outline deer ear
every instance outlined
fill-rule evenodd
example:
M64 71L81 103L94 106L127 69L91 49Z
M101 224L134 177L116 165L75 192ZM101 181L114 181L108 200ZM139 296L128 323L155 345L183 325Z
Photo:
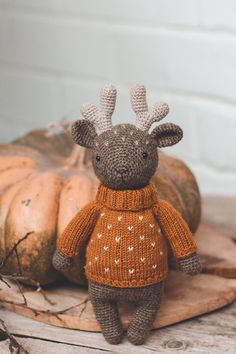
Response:
M94 140L97 135L96 131L93 125L90 121L86 120L77 120L72 124L71 131L72 138L75 143L81 146L89 148L93 148L94 146Z
M173 145L177 143L181 140L183 136L183 132L181 128L179 126L172 123L166 123L156 127L151 133L151 135L156 141L159 148L165 147Z

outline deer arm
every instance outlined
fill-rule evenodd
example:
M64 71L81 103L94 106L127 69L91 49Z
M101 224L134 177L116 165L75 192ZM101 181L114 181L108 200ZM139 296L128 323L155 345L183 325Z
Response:
M97 203L91 202L79 211L69 223L57 241L57 250L62 254L67 257L72 257L78 255L84 244L88 238L91 234L94 228L100 213L100 209Z
M154 207L153 212L157 219L164 234L167 238L174 254L175 258L178 260L184 259L191 256L197 252L197 246L192 234L187 224L183 219L179 212L167 202L163 200L159 200L159 201Z

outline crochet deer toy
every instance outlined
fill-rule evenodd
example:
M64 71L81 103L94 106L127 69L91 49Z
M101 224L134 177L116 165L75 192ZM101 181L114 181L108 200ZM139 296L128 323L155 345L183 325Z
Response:
M68 225L57 242L57 249L53 257L53 265L57 270L62 271L70 267L72 257L79 256L86 245L86 256L85 273L88 280L88 290L95 314L106 340L114 345L122 341L123 331L117 306L119 301L132 301L137 307L127 330L128 339L135 345L142 344L148 336L160 306L163 290L163 283L168 271L168 246L172 249L179 269L188 274L196 276L201 270L196 244L186 223L175 209L164 200L159 199L156 187L150 181L158 165L158 148L174 145L181 140L183 134L180 127L171 123L161 124L148 133L152 124L161 120L168 114L169 109L167 104L156 104L149 112L146 100L145 86L137 85L131 89L131 102L137 117L136 124L120 124L112 127L111 117L115 108L116 90L113 86L105 86L101 92L101 110L90 104L84 105L82 109L83 118L72 124L72 135L74 142L91 150L94 170L101 183L95 199L78 212ZM98 134L95 127L99 129Z

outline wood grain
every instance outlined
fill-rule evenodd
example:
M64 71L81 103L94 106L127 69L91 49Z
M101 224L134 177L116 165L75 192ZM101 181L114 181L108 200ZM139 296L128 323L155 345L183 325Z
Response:
M231 354L235 354L235 327L236 303L235 303L224 308L224 310L218 310L211 314L185 321L174 326L170 326L166 328L153 330L144 346L133 346L125 337L120 345L115 346L110 344L105 341L101 333L96 333L60 328L39 322L2 309L0 309L0 316L8 325L9 330L16 336L17 340L27 348L31 354L52 354L52 348L55 348L55 353L69 354L80 353L101 353L99 352L122 354L151 354L155 353L168 354L186 353L187 354L220 354L224 353ZM7 354L5 342L0 342L0 353ZM68 351L71 349L76 351Z
M233 239L227 237L221 233L210 227L202 224L199 228L196 237L203 267L203 271L206 273L218 275L223 277L232 278L236 278L236 245Z
M30 353L37 354L53 354L57 353L68 354L104 354L104 350L100 350L95 348L88 348L71 345L63 343L56 343L52 341L44 341L39 339L31 338L19 338L18 341L22 347ZM9 353L9 340L0 343L0 353L3 354ZM114 353L111 351L106 351L106 353ZM45 348L46 345L46 350Z
M55 327L8 311L4 309L0 309L0 316L5 322L9 329L26 348L30 353L39 354L66 353L99 353L104 352L121 354L141 354L162 353L166 354L181 353L194 354L198 353L213 354L235 354L236 336L235 326L236 310L236 301L220 310L217 310L209 314L194 318L175 325L156 330L153 330L145 345L140 347L132 346L125 337L121 345L113 346L106 342L101 333L95 333ZM234 263L235 255L234 242L225 237L224 225L229 226L225 229L228 236L232 235L236 230L235 221L232 217L236 209L232 209L232 205L236 205L236 199L231 199L211 197L211 202L207 203L208 198L203 198L203 212L206 213L208 207L208 219L203 214L203 221L212 227L207 231L206 226L201 226L197 235L199 246L205 259L204 264L205 271L210 271L211 262L215 263L214 267L219 271L220 267L227 270L226 261ZM234 298L234 292L231 286L235 287L235 280L225 279L222 278L224 286L224 279L230 286L230 293ZM7 341L0 343L0 353L8 354ZM211 275L205 287L213 290L211 283L220 277ZM63 307L65 308L68 304L67 299L64 297ZM219 298L224 301L224 288ZM72 302L76 304L78 299L76 295ZM198 293L198 287L195 287L195 294L196 298ZM224 245L230 253L224 253ZM213 235L218 234L217 241ZM201 296L196 301L201 302ZM39 292L37 296L43 298ZM175 307L177 311L178 306L176 303ZM214 257L218 259L216 263ZM41 300L43 305L45 300ZM82 310L78 308L78 313Z
M236 217L235 219L236 211L236 198L230 197L216 196L213 195L209 196L203 196L202 201L202 222L207 225L213 228L222 234L236 240Z
M36 320L62 327L92 331L100 331L100 327L95 318L91 303L88 298L87 290L68 284L52 287L46 291L47 297L53 305L50 304L42 295L42 294L31 289L23 289L27 302L27 307L22 302L22 297L17 289L16 285L12 284L10 288L5 285L1 285L0 300L5 308L16 312ZM220 308L234 301L236 297L236 280L229 279L225 279L221 277L203 274L196 277L192 277L176 271L171 271L166 282L164 300L159 313L154 323L154 328L164 327ZM120 306L121 317L124 328L127 328L134 309L132 304L125 303ZM65 309L73 307L74 308L65 311Z

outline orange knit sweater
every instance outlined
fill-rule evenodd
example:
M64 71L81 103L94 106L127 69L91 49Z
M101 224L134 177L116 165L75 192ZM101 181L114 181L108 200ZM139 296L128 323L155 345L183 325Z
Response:
M80 254L87 242L85 271L87 278L101 284L119 287L140 287L159 282L165 278L168 270L167 251L167 239L177 260L182 259L196 252L196 244L186 223L175 209L165 201L158 198L157 190L151 182L148 186L138 190L115 191L100 184L95 201L83 208L70 222L57 242L57 247L63 254L71 257Z

